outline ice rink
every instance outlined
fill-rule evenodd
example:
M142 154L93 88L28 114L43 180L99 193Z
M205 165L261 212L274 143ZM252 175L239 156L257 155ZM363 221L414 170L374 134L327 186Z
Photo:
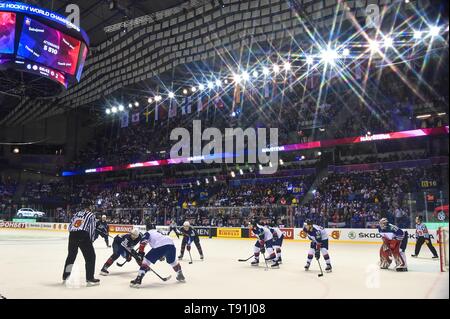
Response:
M196 247L192 247L193 264L188 264L188 253L181 263L186 279L186 283L180 283L175 280L175 274L171 267L164 262L159 262L153 268L163 276L173 275L171 280L163 282L150 272L145 276L141 289L129 288L129 282L136 277L138 267L135 262L131 262L120 268L115 265L110 267L110 275L106 277L97 275L112 251L100 237L95 243L96 253L96 277L102 280L100 286L84 287L85 274L83 255L79 252L73 273L66 285L62 284L61 276L67 252L68 233L58 232L10 230L1 229L0 234L0 294L8 298L117 298L214 298L281 298L285 299L312 298L449 298L449 275L439 271L439 260L431 260L431 255L426 246L422 248L421 257L416 259L410 257L414 247L409 245L407 251L409 272L398 273L393 270L379 270L377 265L379 245L330 243L330 254L333 266L333 273L325 273L323 277L318 277L319 270L315 259L308 273L303 270L309 245L305 242L285 241L283 248L283 264L280 269L270 269L265 272L263 260L258 267L253 267L247 262L238 262L238 258L246 258L252 255L254 240L215 239L201 238L201 242L205 255L205 260L200 262ZM181 240L174 238L178 253Z

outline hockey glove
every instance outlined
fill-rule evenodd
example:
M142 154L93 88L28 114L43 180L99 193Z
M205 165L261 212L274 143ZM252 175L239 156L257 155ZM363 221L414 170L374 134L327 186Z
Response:
M316 249L315 252L315 257L318 261L320 258L320 250Z
M315 255L315 257L318 261L320 258L320 252L321 246L320 244L316 244Z

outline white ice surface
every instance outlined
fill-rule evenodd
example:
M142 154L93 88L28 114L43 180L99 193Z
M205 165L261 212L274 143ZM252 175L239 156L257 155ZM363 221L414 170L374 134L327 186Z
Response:
M309 245L304 242L285 241L283 248L283 264L280 269L264 270L264 262L260 262L260 267L251 267L248 262L237 262L238 258L247 258L253 253L253 240L215 239L202 238L201 242L205 255L205 261L200 261L196 248L192 246L193 265L188 264L188 253L181 263L186 279L186 283L178 283L175 279L175 273L166 262L159 262L153 268L163 276L172 275L172 279L167 282L163 282L150 272L144 277L142 287L138 289L130 288L129 283L137 274L138 267L133 261L120 268L115 265L110 267L110 275L106 277L98 275L100 269L112 252L100 237L95 243L96 255L96 277L102 280L100 286L85 287L84 259L80 251L71 277L64 286L61 277L67 252L68 234L60 232L10 230L1 229L0 234L0 294L8 298L112 298L116 299L129 298L214 298L259 298L295 298L421 298L449 298L449 274L439 272L439 260L431 260L431 255L426 246L422 248L421 257L416 259L410 257L414 247L409 245L407 251L409 272L398 273L393 270L379 270L377 265L379 245L369 244L330 244L330 254L333 266L333 272L324 274L320 279L317 275L319 272L316 259L312 262L311 270L307 272L303 270ZM175 239L178 254L181 240Z

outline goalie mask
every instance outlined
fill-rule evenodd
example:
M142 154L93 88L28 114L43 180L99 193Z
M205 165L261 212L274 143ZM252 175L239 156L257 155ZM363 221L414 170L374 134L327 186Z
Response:
M379 221L379 225L381 229L386 229L389 223L387 218L383 218Z

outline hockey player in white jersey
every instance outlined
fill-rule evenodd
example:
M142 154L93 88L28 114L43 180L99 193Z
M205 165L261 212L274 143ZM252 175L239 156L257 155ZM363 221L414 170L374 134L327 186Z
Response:
M273 248L277 257L274 260L274 265L273 263L272 267L277 269L282 262L281 253L281 247L283 242L284 236L283 232L281 231L276 222L272 222L270 226L269 225L269 229L273 236Z
M327 265L325 269L326 272L331 272L332 268L330 259L328 251L328 235L326 231L323 227L316 225L309 219L305 221L305 224L303 230L311 241L310 249L308 253L307 263L304 268L308 271L312 260L314 256L318 261L320 258L321 251Z
M185 278L182 272L181 267L176 258L176 249L173 240L157 231L155 225L147 225L147 231L142 238L139 249L139 254L142 258L142 263L136 278L130 282L130 286L135 288L140 286L145 275L150 269L150 264L155 264L158 260L162 261L166 260L166 262L172 266L177 275L176 279L181 282L185 282ZM144 251L147 244L152 248L146 255Z
M260 251L264 256L266 248L269 256L266 260L273 260L277 257L273 249L273 236L269 229L269 228L263 226L254 222L251 229L256 237L257 237L257 241L254 246L254 259L251 263L252 266L259 266L259 259Z
M405 251L407 246L408 234L407 232L392 224L388 222L387 218L382 218L379 222L378 230L383 239L383 243L380 249L380 269L388 269L392 261L391 257L393 256L396 263L396 271L403 272L408 271Z

